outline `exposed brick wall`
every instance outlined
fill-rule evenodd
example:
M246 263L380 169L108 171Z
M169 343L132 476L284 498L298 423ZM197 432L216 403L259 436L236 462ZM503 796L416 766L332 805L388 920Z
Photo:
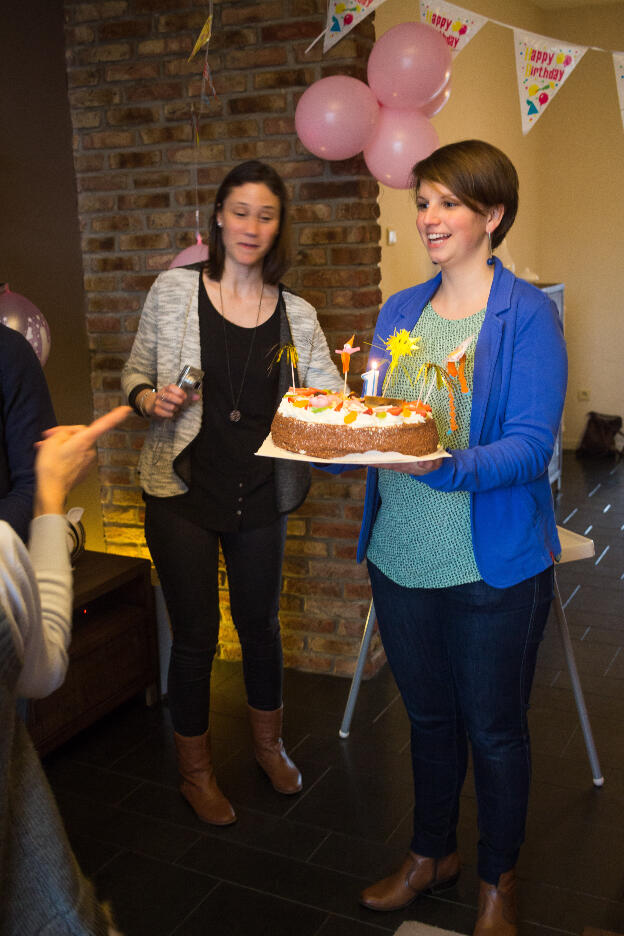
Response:
M209 62L217 95L201 117L199 146L192 140L191 104L199 105L203 53L190 64L186 62L206 15L207 3L185 0L105 0L97 2L66 1L67 73L73 128L95 411L100 412L121 401L119 374L132 343L145 294L157 273L166 268L177 252L194 242L197 180L203 233L217 184L233 164L254 156L272 163L285 179L291 196L295 262L286 282L316 306L331 348L340 347L355 330L360 346L370 339L380 300L377 186L359 157L343 162L324 163L307 152L294 133L294 109L306 86L326 75L347 74L365 79L366 60L375 37L370 17L323 57L321 41L306 55L305 49L324 27L326 0L268 0L264 2L216 2ZM352 673L370 595L364 568L353 563L363 495L362 472L334 478L316 471L312 491L304 506L290 518L281 613L286 664L311 671ZM110 552L148 555L143 536L143 509L135 471L143 436L141 420L133 418L122 431L109 434L99 453L106 543ZM240 653L228 610L223 572L223 622L220 638L220 654L231 659ZM368 672L377 669L383 657L375 637ZM362 371L366 354L353 357L353 372Z

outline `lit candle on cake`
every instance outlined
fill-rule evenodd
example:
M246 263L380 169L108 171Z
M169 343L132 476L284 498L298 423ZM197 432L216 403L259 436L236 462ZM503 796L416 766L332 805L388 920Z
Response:
M362 374L363 384L363 396L377 396L378 389L379 371L378 364L375 360L371 362L372 368Z

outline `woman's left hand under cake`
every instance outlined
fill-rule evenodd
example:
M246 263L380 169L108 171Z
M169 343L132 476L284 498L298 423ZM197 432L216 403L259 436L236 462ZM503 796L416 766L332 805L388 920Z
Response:
M389 400L381 398L359 397L313 388L291 388L283 397L271 427L271 434L274 444L286 450L319 458L331 458L369 451L396 452L416 457L432 454L439 448L438 432L429 406L419 401ZM408 467L416 463L404 463Z

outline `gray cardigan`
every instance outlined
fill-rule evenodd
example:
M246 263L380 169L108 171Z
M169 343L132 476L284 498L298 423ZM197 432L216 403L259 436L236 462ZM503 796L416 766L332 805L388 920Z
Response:
M141 383L157 387L174 382L185 363L201 368L201 357L198 306L199 271L191 269L175 268L160 274L148 293L130 356L122 372L122 387L127 396ZM174 459L192 442L200 430L203 400L199 399L173 420L152 420L141 454L138 468L142 487L148 494L161 497L175 496L189 489L173 468ZM300 297L283 290L284 308L280 323L280 345L294 343L298 354L297 376L300 385L340 390L343 381L331 359L326 340L313 307ZM285 513L296 509L305 498L310 484L309 465L303 462L275 459L276 500L278 512ZM291 369L283 354L279 366L278 392L275 409L291 383Z

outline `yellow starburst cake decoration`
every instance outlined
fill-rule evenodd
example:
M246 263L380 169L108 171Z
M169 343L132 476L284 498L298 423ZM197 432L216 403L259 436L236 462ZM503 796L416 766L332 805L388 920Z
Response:
M410 333L405 328L398 331L395 329L394 333L385 340L384 344L391 357L390 364L384 382L383 393L393 373L399 365L402 357L411 355L417 350L421 342L421 337L412 337ZM407 371L403 368L408 377Z
M288 343L280 346L274 346L272 350L276 350L269 366L268 371L270 372L273 366L280 362L283 355L285 355L287 361L290 365L291 371L292 387L295 388L295 379L294 370L298 364L298 354L296 346L292 343Z

